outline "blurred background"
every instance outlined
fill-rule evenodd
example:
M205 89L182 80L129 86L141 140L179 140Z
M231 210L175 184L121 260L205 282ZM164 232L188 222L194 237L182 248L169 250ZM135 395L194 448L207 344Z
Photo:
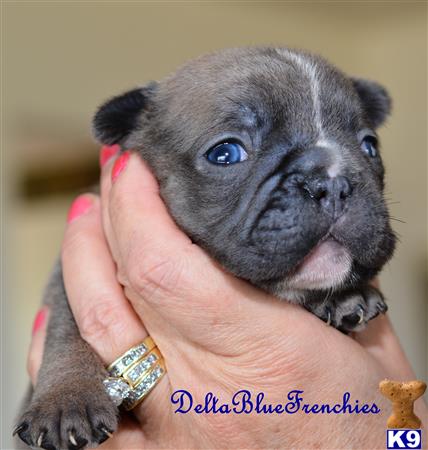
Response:
M380 131L387 174L387 195L394 220L393 225L401 240L394 258L382 272L381 285L390 306L390 315L405 350L419 378L427 379L427 25L427 2L321 2L117 2L39 2L3 1L2 6L2 89L3 121L2 156L2 188L4 203L2 306L2 448L11 448L10 429L27 381L25 365L32 323L48 273L59 251L67 210L73 197L98 178L98 148L90 136L90 123L95 108L109 96L166 75L185 61L206 52L224 47L267 44L300 47L322 54L349 74L377 80L387 87L394 101L393 115Z

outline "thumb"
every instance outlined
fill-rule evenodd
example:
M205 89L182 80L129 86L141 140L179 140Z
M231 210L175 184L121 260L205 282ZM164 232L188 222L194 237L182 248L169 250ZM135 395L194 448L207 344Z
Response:
M110 246L116 248L120 282L126 286L126 294L161 349L161 335L165 335L165 321L169 326L168 331L179 333L182 337L213 348L221 342L224 353L236 347L235 337L243 337L242 329L253 329L256 322L261 330L269 330L273 313L277 314L278 308L270 309L269 304L276 302L269 295L228 274L199 247L193 243L175 224L160 196L158 183L147 166L138 155L130 155L121 165L120 175L113 166L113 184L102 180L102 207L108 209L108 213L103 215L105 222L104 227ZM281 310L292 309L291 305L281 303ZM157 339L155 321L162 329ZM112 176L103 172L103 178Z

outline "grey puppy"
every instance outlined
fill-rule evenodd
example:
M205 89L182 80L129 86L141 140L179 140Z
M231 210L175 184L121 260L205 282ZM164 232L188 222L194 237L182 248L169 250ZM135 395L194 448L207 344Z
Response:
M383 123L390 110L390 99L384 88L373 82L348 77L318 56L284 48L246 48L227 50L204 56L185 65L170 77L111 99L99 109L94 118L94 135L104 144L120 144L123 149L136 149L152 168L160 184L161 194L177 224L198 244L205 249L230 272L279 297L300 304L344 332L359 330L371 319L387 309L382 295L368 284L392 255L396 242L383 196L384 174L375 129ZM44 300L52 306L43 361L36 387L15 431L28 445L51 449L67 448L76 449L102 442L116 429L118 412L104 391L102 381L107 375L102 363L80 336L69 308L62 278L60 264L53 272Z

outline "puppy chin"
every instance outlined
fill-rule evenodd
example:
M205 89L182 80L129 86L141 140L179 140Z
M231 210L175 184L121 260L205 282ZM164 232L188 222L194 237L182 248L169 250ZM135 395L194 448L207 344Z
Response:
M304 259L298 266L291 276L287 280L286 284L289 289L304 290L319 290L332 288L340 286L347 278L350 272L352 265L352 259L348 251L336 241L332 239L328 239L318 244Z

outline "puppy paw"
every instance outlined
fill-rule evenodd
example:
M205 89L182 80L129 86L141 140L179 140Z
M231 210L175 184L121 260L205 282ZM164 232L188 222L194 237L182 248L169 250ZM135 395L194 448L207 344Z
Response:
M343 298L336 301L335 322L335 326L342 331L347 332L351 332L360 331L365 328L366 324L381 313L387 312L387 306L381 293L376 289L370 286L366 286L356 291L352 291L346 294Z
M381 293L376 289L370 286L366 286L357 290L340 293L335 297L330 299L328 303L321 305L314 311L316 315L329 324L346 333L360 331L365 328L367 323L378 315L387 311L387 306Z
M70 449L74 450L97 446L110 437L117 427L118 413L117 407L113 404L104 391L102 386L99 388L81 383L77 386L64 386L53 388L47 393L37 396L31 403L29 407L20 420L14 431L30 447L42 448L48 450Z

